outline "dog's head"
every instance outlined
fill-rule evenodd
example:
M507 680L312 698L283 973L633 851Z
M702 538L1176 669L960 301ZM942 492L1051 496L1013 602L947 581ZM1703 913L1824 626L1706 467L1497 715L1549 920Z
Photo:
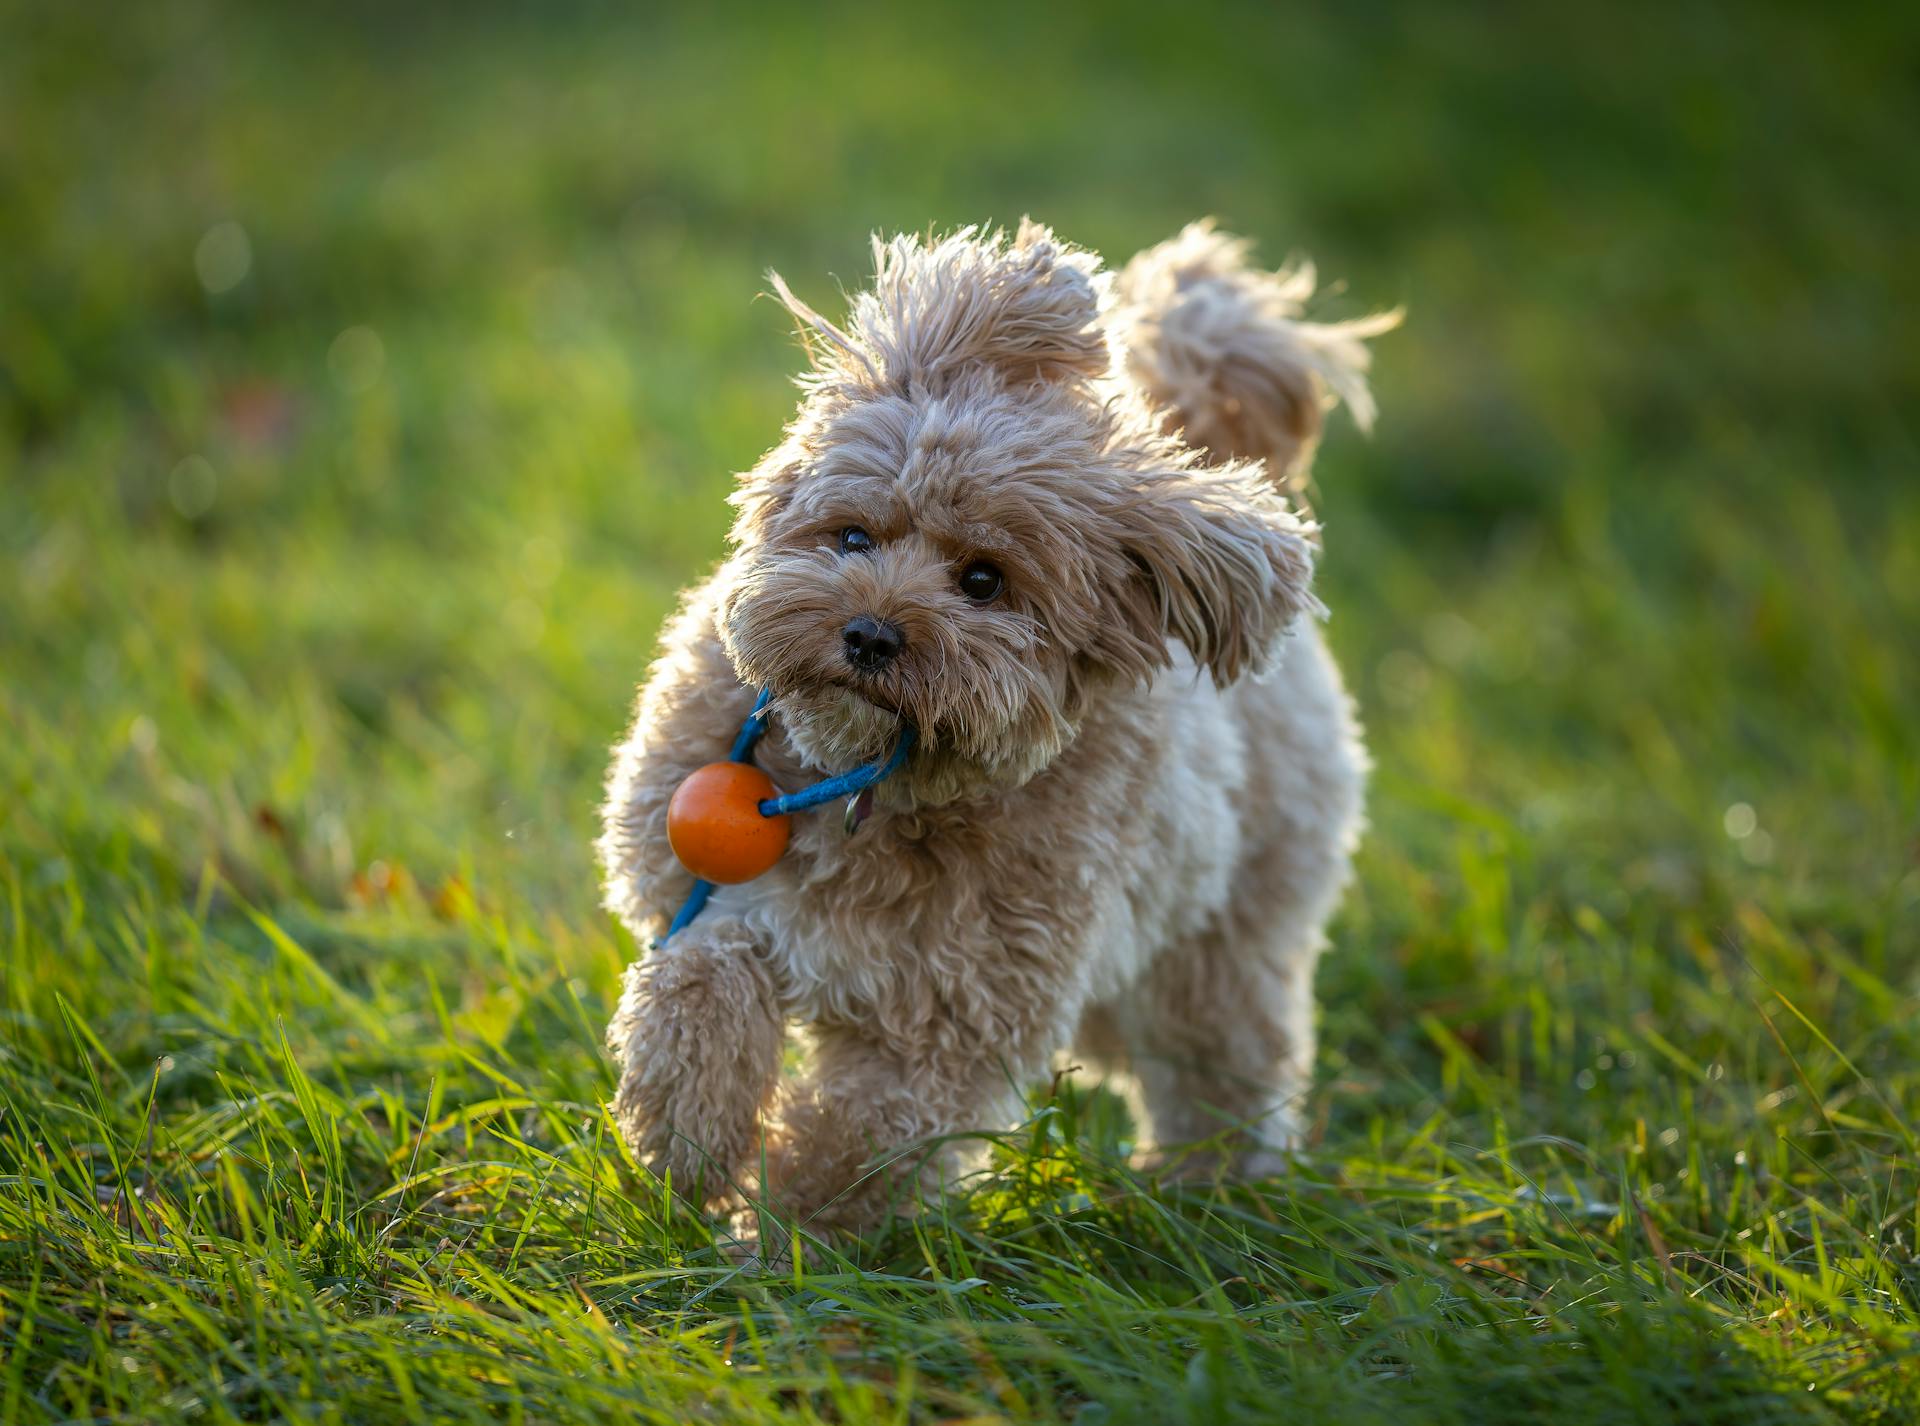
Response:
M783 722L808 758L836 770L884 753L905 718L921 732L907 780L913 797L935 802L1032 777L1067 746L1093 697L1170 665L1180 644L1222 684L1263 663L1287 625L1312 606L1310 534L1256 462L1205 466L1114 371L1103 314L1104 277L1095 258L1026 223L1012 239L968 230L936 243L907 237L875 242L876 278L841 328L773 284L800 322L813 359L802 405L783 442L743 478L720 619L727 650L744 682L772 687Z

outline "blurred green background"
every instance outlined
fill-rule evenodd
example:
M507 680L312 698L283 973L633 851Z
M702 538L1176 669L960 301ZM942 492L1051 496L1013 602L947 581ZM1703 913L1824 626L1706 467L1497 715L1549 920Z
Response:
M3 645L19 792L10 839L130 838L190 879L209 855L325 902L371 857L440 869L463 855L586 917L593 785L673 590L719 555L729 478L775 439L798 360L781 313L756 297L771 266L828 308L864 275L866 233L1037 215L1117 261L1202 213L1348 283L1329 314L1405 303L1408 327L1380 345L1378 439L1335 432L1319 472L1333 631L1383 753L1387 843L1399 778L1473 798L1578 843L1582 822L1639 833L1580 872L1624 894L1667 839L1702 844L1675 874L1747 877L1737 850L1697 836L1743 799L1764 814L1770 877L1890 877L1905 857L1916 590L1913 399L1920 386L1910 27L1887 8L1840 16L1662 6L1575 16L1360 6L1319 13L1230 8L1176 28L1161 10L765 11L721 22L580 8L312 15L169 4L114 18L73 8L15 18L4 70L4 554L16 590ZM278 882L226 812L269 804L315 856Z
M1920 285L1915 12L1908 6L1166 6L766 7L718 15L611 8L10 5L0 52L0 830L11 1102L81 1100L73 1012L123 1101L98 1112L135 1143L154 1057L176 1056L155 1112L184 1124L221 1099L236 1055L278 1032L343 1095L383 1073L401 1100L457 1098L476 1054L544 1101L591 1104L608 1086L594 1041L626 946L599 912L589 849L603 764L676 590L720 556L730 478L776 439L800 360L765 269L831 314L865 275L867 232L1037 217L1116 262L1204 213L1339 280L1317 310L1335 318L1404 303L1407 326L1378 343L1374 439L1337 418L1316 471L1330 637L1359 699L1378 761L1371 841L1326 969L1320 1144L1386 1161L1529 1134L1633 1151L1646 1188L1706 1195L1666 1236L1726 1242L1744 1220L1700 1179L1791 1140L1768 1211L1870 1225L1898 1197L1886 1156L1915 1111L1920 888ZM395 1165L349 1146L345 1193L377 1193ZM1878 1126L1847 1140L1831 1094ZM249 908L312 952L293 962Z

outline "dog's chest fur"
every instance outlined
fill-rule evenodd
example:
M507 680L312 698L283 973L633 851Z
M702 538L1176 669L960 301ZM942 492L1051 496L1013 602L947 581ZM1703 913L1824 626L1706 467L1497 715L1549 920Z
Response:
M1188 664L1144 689L1115 694L1092 711L1071 747L1040 775L1018 788L928 810L877 812L848 838L836 808L796 819L792 844L779 865L763 879L716 893L715 910L740 916L766 939L771 966L798 1018L827 1024L872 1025L916 1038L972 1037L995 1045L1059 1045L1070 1037L1081 1007L1136 982L1160 949L1209 925L1228 899L1243 850L1240 812L1249 756L1244 701L1270 702L1277 690L1252 684L1222 695ZM782 753L776 733L767 761L780 781Z

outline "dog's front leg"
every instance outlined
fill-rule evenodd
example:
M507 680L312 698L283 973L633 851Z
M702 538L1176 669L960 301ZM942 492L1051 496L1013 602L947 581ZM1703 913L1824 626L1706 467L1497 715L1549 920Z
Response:
M866 1227L892 1208L910 1209L913 1192L939 1188L967 1147L963 1142L932 1143L941 1136L1004 1127L1019 1115L1021 1074L1034 1066L1013 1066L978 1049L930 1050L925 1044L901 1045L863 1031L834 1027L816 1031L807 1074L783 1095L776 1124L769 1134L765 1195L770 1205L807 1231Z
M691 926L629 968L619 1005L608 1030L608 1046L621 1061L621 1080L612 1106L619 1126L636 1155L656 1174L669 1175L676 1191L702 1204L726 1198L758 1156L761 1116L777 1082L783 1049L784 1020L759 946L744 924L714 917Z

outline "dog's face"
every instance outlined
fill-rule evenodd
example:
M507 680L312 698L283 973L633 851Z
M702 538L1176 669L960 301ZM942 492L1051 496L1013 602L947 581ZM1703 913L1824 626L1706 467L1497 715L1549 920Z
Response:
M914 798L934 802L1028 779L1067 747L1092 697L1168 665L1177 640L1222 683L1261 663L1284 628L1311 603L1309 533L1255 465L1201 466L1110 373L1095 261L1026 226L1012 243L963 235L930 248L906 239L879 250L876 289L860 297L849 332L832 326L780 289L815 337L816 369L788 438L744 479L721 618L726 647L744 682L772 687L783 723L811 761L838 770L883 754L906 719L921 735L907 778Z

